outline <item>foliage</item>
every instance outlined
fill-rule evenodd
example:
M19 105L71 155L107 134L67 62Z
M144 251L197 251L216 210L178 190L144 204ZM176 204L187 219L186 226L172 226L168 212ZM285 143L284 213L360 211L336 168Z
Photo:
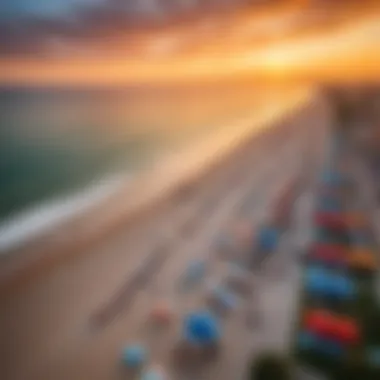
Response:
M272 353L264 353L252 363L250 370L249 376L249 380L291 380L290 371L290 365L288 361L284 358L276 354Z

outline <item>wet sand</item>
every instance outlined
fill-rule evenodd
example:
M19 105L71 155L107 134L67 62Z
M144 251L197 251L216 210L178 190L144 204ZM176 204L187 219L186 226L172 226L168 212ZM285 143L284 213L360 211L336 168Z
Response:
M263 133L259 133L248 145L238 150L219 167L211 171L180 197L165 199L153 213L144 215L139 223L122 225L112 236L95 245L87 246L87 254L78 254L39 274L12 293L12 297L3 297L1 301L0 337L4 351L0 360L0 367L4 374L1 378L12 380L37 379L41 380L118 379L127 378L118 361L122 346L128 342L141 341L153 347L152 360L169 367L171 348L178 338L179 321L175 322L168 332L162 336L151 336L145 322L153 300L168 299L176 306L179 315L197 305L202 306L202 286L193 296L184 298L178 294L178 280L188 261L198 257L212 260L212 277L218 278L225 269L223 262L213 261L214 245L221 232L229 230L236 221L249 220L254 225L267 216L272 201L290 180L303 169L305 153L320 155L329 119L328 111L323 101L317 97L308 101L305 107ZM222 350L220 361L198 376L199 379L237 379L244 369L244 363L254 341L265 340L247 332L244 326L244 312L242 307L226 321L226 342L231 343ZM203 147L209 154L208 158L196 153L188 156L188 179L198 173L200 160L204 163L220 153L221 141L225 141L225 148L238 147L253 131L243 126L233 139L220 136L219 145ZM165 252L165 259L158 263L153 277L146 279L127 304L124 292L135 271L156 253L157 246ZM121 194L120 203L113 200L113 208L105 207L92 214L97 216L101 225L90 226L96 231L112 224L108 218L119 221L131 204L125 200L126 196ZM168 189L167 177L159 172L155 178L145 178L144 193L140 185L136 190L143 199L161 197ZM73 242L86 228L85 219L81 219L82 227L76 231L78 223L61 232ZM93 319L103 312L106 316L105 322L94 329ZM278 297L268 297L266 311L279 302ZM286 334L281 327L271 342L275 342ZM164 171L173 178L172 171ZM143 207L136 200L135 207ZM273 287L272 294L280 294ZM179 171L175 164L171 170ZM158 188L152 185L158 183L162 180ZM283 314L289 314L285 307ZM282 324L275 321L269 323Z

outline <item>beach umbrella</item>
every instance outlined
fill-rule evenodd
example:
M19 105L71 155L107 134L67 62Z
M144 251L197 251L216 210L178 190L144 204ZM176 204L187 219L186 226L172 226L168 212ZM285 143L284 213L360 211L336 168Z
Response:
M351 278L341 275L337 274L331 276L329 280L328 286L328 290L329 294L337 298L344 299L350 299L354 297L355 293L355 285Z
M348 253L347 249L342 245L336 244L321 243L319 244L315 244L312 248L312 254L313 256L328 260L330 259L333 260L337 260L346 258Z
M326 284L328 280L328 276L325 271L326 270L316 267L317 268L312 267L307 270L305 274L306 282L306 286L305 286L308 293L312 294L315 296L319 296L325 294L326 290Z
M206 274L207 270L207 266L205 260L192 260L186 268L184 273L181 278L181 290L186 291L191 290L195 286L199 284L204 278Z
M315 310L310 312L306 315L305 322L305 326L307 330L313 333L318 337L331 338L333 332L332 328L334 321L333 315L326 311L322 310Z
M336 212L316 212L314 218L314 223L318 226L333 230L344 230L346 227L346 221L344 215L344 214Z
M347 344L354 344L358 342L360 336L359 331L359 329L357 323L353 320L346 318L341 318L336 320L335 327L335 331L338 339L344 343Z
M147 351L145 347L139 344L133 344L124 348L122 352L122 361L126 367L133 369L140 368L147 360L147 355L148 357Z
M305 326L309 332L316 334L316 336L322 339L332 340L337 341L345 345L349 345L357 343L360 336L358 324L353 319L346 317L336 316L327 312L319 310L308 312L305 319Z
M325 247L319 246L314 246L308 256L308 262L318 263L321 265L328 267L338 267L342 268L346 267L347 263L347 257L338 250L336 251L328 249L329 248L326 244L326 250Z
M258 249L259 247L260 251L267 252L271 252L275 250L278 244L279 238L279 232L277 228L270 226L263 226L259 232L257 239Z
M183 333L185 341L191 344L194 344L198 346L207 346L217 344L219 343L221 336L221 328L220 323L216 316L208 311L198 311L196 312L192 312L185 316L183 324Z
M308 279L306 286L307 293L308 293L316 297L318 297L324 294L325 289L324 280L322 279Z
M331 326L333 322L333 316L329 313L323 310L313 310L306 314L305 322L305 326L308 331L313 333L320 337L322 336L329 337L331 333Z
M327 275L327 271L326 270L323 266L315 265L311 265L306 269L305 273L305 277L307 281L316 282L318 282L320 279L323 280L325 279Z
M328 272L324 267L320 266L309 266L306 271L306 277L310 278L314 278L322 276L326 276Z
M353 281L350 279L340 275L334 275L330 273L322 271L316 271L310 272L308 270L306 280L306 288L307 292L315 296L320 297L325 297L344 300L349 299L353 297L355 293L355 287Z
M153 306L150 312L150 317L151 321L158 325L167 325L171 323L173 321L174 317L174 312L173 307L166 301L162 301L162 300L153 305Z

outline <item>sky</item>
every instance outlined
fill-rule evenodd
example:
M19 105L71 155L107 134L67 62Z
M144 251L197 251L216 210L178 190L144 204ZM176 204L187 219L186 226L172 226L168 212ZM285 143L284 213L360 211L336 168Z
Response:
M26 14L44 16L61 16L67 14L78 6L83 4L88 5L94 4L98 0L52 0L48 1L44 0L3 0L1 5L3 17L13 17L18 18Z
M380 8L365 7L364 2L358 2L359 8L350 7L348 2L337 11L335 5L340 2L313 1L314 7L310 9L305 5L309 1L293 0L283 5L281 1L256 1L261 6L245 7L256 2L248 0L1 0L0 5L0 84L45 84L72 85L76 83L91 84L115 84L137 82L192 80L251 74L261 76L288 77L297 74L303 78L308 77L318 80L341 76L375 79L378 75L376 68L380 60L377 47L380 36Z

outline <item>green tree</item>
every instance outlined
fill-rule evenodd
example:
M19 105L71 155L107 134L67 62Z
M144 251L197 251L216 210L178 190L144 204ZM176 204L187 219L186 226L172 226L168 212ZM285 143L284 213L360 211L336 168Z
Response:
M333 376L333 380L369 380L376 379L372 375L370 368L362 361L349 361L341 366L342 367L337 370Z
M280 356L273 353L267 353L263 354L253 362L250 368L249 375L249 380L291 380L290 371L290 366L287 360Z

